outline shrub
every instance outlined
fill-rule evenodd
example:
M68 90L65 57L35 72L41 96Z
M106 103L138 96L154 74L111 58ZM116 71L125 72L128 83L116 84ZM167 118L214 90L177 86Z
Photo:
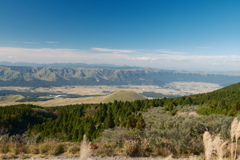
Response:
M175 155L189 154L193 154L198 155L203 153L204 149L203 145L202 138L203 133L207 130L211 133L220 134L224 139L228 139L230 137L229 134L231 123L233 119L232 117L217 115L202 116L180 115L170 116L164 113L161 108L153 108L147 112L143 113L144 119L146 123L146 129L144 130L144 134L148 142L153 150L160 148L161 155L163 150L167 151L168 150Z
M51 154L52 149L53 149L56 144L55 144L52 142L46 142L39 145L39 150L40 154L48 155Z
M1 153L8 153L10 150L10 144L4 144L1 148Z
M124 144L124 151L126 155L131 156L139 156L140 154L140 142L136 140L126 140Z
M61 154L65 152L65 148L64 144L60 143L56 145L53 150L51 154L53 155L57 155Z
M28 146L29 150L30 153L33 154L39 154L40 153L39 148L36 144L34 145L30 145Z
M66 153L68 154L66 155L72 156L73 155L77 155L75 154L79 155L80 147L79 145L75 144L74 144L69 147L68 148Z

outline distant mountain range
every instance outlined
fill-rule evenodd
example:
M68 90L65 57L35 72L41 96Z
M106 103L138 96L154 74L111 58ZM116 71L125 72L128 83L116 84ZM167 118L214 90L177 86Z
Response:
M203 73L196 73L175 71L161 70L150 69L142 68L109 68L108 67L102 68L72 68L66 67L62 68L50 67L36 67L14 66L0 66L0 86L20 86L43 87L55 86L72 85L136 85L163 85L167 83L174 82L204 82L215 83L224 86L240 82L240 75L211 74Z
M119 66L111 64L95 64L77 63L49 63L51 64L43 63L36 63L18 62L13 63L11 62L0 62L0 65L5 66L17 66L34 67L45 67L62 68L107 68L124 69L138 69L142 67L137 67L123 66Z

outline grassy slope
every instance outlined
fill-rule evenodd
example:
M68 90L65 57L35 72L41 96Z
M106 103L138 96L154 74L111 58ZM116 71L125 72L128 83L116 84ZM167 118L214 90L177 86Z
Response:
M101 96L97 97L93 97L75 98L67 98L55 97L54 99L46 101L30 102L16 102L14 101L16 100L10 101L1 101L1 98L0 101L0 106L12 105L21 104L31 104L40 106L45 107L62 106L74 104L80 104L85 103L83 104L92 103L98 103L102 102L105 96ZM23 96L22 98L16 99L17 100L24 98Z
M16 104L15 101L25 98L23 96L19 95L11 95L9 96L0 96L0 105L3 106Z
M129 101L142 100L147 99L144 96L140 95L137 93L133 91L127 90L121 90L123 91L118 91L113 93L113 94L108 95L103 101L106 102L113 102L114 100L121 101Z

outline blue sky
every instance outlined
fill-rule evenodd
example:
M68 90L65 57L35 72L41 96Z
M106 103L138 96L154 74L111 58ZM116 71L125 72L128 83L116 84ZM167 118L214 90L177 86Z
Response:
M240 70L240 0L125 0L0 0L0 61L21 62L50 63L103 63L121 65L129 65L167 69L206 71L236 70Z

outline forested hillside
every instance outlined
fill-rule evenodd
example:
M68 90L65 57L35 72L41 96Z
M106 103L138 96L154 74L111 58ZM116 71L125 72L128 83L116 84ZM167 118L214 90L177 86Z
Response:
M20 144L20 146L25 148L23 152L27 152L26 148L31 147L28 143L34 144L41 150L41 144L50 141L54 148L53 142L57 144L67 142L80 142L85 134L90 141L97 143L101 147L96 154L103 155L123 154L133 156L156 156L160 155L165 156L171 154L178 156L183 155L197 154L198 155L203 153L203 146L202 137L205 130L213 134L220 134L224 140L230 138L229 131L233 117L240 113L239 103L240 87L240 83L209 93L173 98L169 98L146 100L139 100L131 102L114 101L109 103L91 104L79 104L57 107L44 108L39 106L29 105L20 105L0 107L0 136L3 137L1 141L0 152L9 153L6 149L10 142L14 144ZM193 116L189 113L196 111L200 116ZM29 151L35 153L48 153L48 151ZM62 149L56 153L62 153L66 151Z
M126 85L130 84L135 85L161 85L172 82L204 82L215 83L224 86L240 82L240 75L209 74L201 73L196 73L173 71L162 70L144 69L107 69L81 68L63 68L29 67L21 67L13 66L9 67L5 66L0 66L0 86L20 86L43 87L55 86L70 85Z
M141 112L144 112L153 107L160 107L172 115L175 115L178 111L187 106L198 106L196 109L199 114L209 115L212 114L219 114L231 116L234 116L240 113L240 83L239 83L218 90L213 92L175 98L169 98L146 100L138 100L131 102L116 101L107 103L93 104L79 104L60 107L43 108L43 107L31 105L21 105L1 107L0 110L0 118L1 116L0 126L7 129L10 134L26 131L31 128L31 132L41 132L40 139L55 137L57 137L63 140L72 141L81 141L84 134L87 134L89 139L95 139L104 129L113 128L119 126L130 128L144 129L144 123Z
M135 128L143 130L145 126L145 123L141 114L139 111L143 111L152 106L160 106L156 103L160 100L155 100L149 101L147 100L145 101L124 102L118 101L120 102L114 101L114 103L94 104L71 105L62 107L44 108L36 106L30 105L20 105L1 107L0 110L0 115L1 119L0 123L1 129L5 130L10 135L23 133L25 131L29 131L29 134L41 133L37 140L42 141L47 138L57 138L63 141L81 141L85 133L88 139L92 140L99 136L101 132L105 129L112 128L119 126L130 128Z
M162 105L165 109L166 111L177 112L178 109L187 105L190 106L195 105L199 106L197 112L204 115L217 114L232 116L237 116L235 115L240 114L240 98L239 100L240 94L240 83L237 83L212 92L206 93L187 96L184 96L176 98L165 98L161 99Z

